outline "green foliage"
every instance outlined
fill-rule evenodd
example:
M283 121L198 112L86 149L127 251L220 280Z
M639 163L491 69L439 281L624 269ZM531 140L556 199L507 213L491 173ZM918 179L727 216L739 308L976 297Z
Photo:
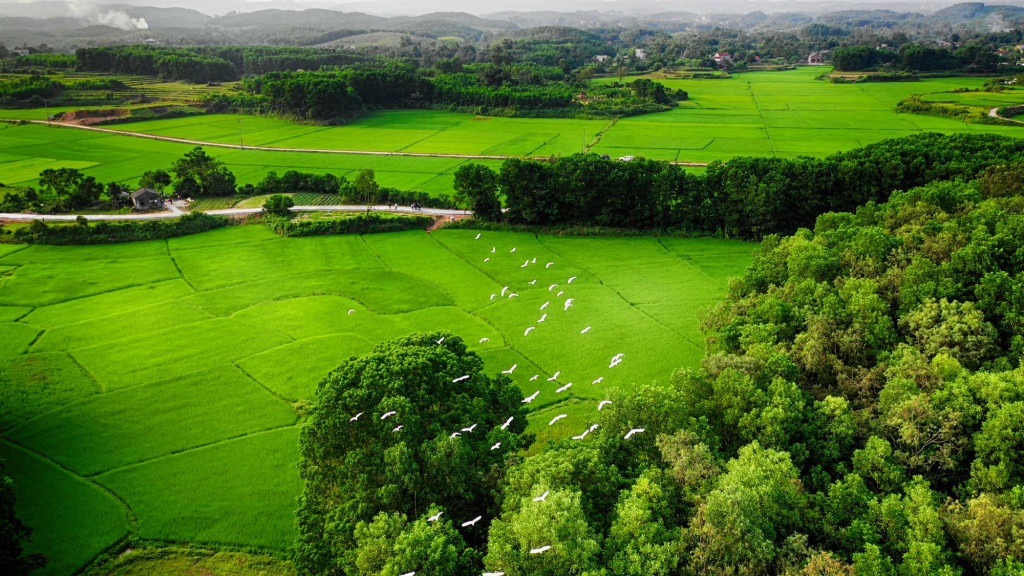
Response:
M463 164L454 173L454 202L468 207L477 218L488 221L497 221L501 219L501 204L497 196L497 174L485 166L474 164Z
M434 220L427 216L411 216L376 213L350 213L343 216L332 216L320 218L306 218L292 219L280 218L268 219L266 223L269 229L283 236L291 236L295 237L342 234L369 234L419 229L423 230L430 226Z
M295 205L294 201L290 196L279 194L274 194L265 200L263 207L263 211L268 214L279 217L288 218L291 214L291 208Z
M332 565L353 566L357 561L357 551L343 552L355 543L357 526L381 513L415 514L416 508L435 505L451 518L473 518L490 509L493 483L507 464L505 455L527 446L530 438L525 435L525 414L519 389L502 375L492 380L481 373L482 361L452 333L417 334L378 345L371 354L347 360L321 382L300 441L300 472L306 484L298 513L298 537L295 550L297 567L305 573L328 574ZM506 430L500 426L510 415L515 419ZM489 450L495 442L501 442L501 450ZM388 411L398 412L389 419L381 418ZM479 428L451 435L475 424ZM469 378L453 382L467 374Z
M235 176L222 162L206 154L202 147L195 147L172 165L171 171L175 176L173 187L174 193L180 197L226 196L235 194Z
M40 220L32 221L40 224L16 230L14 236L17 241L34 244L73 245L116 243L163 239L198 233L229 225L230 219L220 216L207 215L201 212L194 212L170 220L157 220L91 223L87 226L78 225L56 224L47 225Z

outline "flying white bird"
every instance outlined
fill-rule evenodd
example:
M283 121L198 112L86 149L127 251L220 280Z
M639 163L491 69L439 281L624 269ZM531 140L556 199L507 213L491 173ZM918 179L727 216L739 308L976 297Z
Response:
M503 287L500 293L503 298L510 287L506 286L504 287Z
M361 412L355 415L356 416L351 417L349 421L352 422L357 421L359 417L364 413Z
M645 429L641 428L634 428L636 429L631 429L624 437L624 439L628 439L632 436L636 434L641 433L645 431Z
M527 260L522 266L521 264L521 268L524 268L528 266L529 264L529 260Z
M415 576L416 572L414 571L413 571L399 575L400 576Z
M386 412L381 416L381 420L384 420L391 416L396 414L398 412L394 411L389 411L387 412Z
M548 378L547 377L547 381L553 381L557 380L558 376L560 375L560 371L556 371L556 373L552 376Z
M549 426L552 425L559 420L567 417L567 414L560 414L552 419L549 423Z
M580 331L582 332L579 333L584 334L591 330L591 326L588 326L582 330Z
M531 262L532 263L534 263L535 265L536 261L536 257L534 257Z
M462 435L458 432L455 432L450 435L450 439L453 439L457 437L459 437Z
M592 432L598 428L599 426L599 424L594 423L596 424L592 424L588 430L591 432Z
M516 293L510 293L508 297L509 298L517 297L520 296Z
M556 393L560 393L566 390L572 386L571 382L561 387L556 390Z
M392 430L393 432L397 432L401 430L404 426L405 425L399 425Z
M553 284L549 286L549 292L553 290L553 288L558 287L558 284Z
M548 262L545 267L546 268L547 268L554 264L554 262Z
M538 377L539 379L539 374L536 374L532 377L531 377L529 381L535 381Z
M479 521L482 519L482 516L478 516L472 520L462 523L461 527L473 526Z
M535 285L537 281L536 279L533 280L527 283L530 285Z
M516 362L514 365L507 370L501 372L505 374L510 374L516 369L517 365L517 363Z
M534 503L535 502L544 502L549 493L549 490L546 490L541 496L533 498Z
M566 310L570 307L571 307L574 300L573 298L568 298L564 303L564 310Z
M452 380L453 383L457 383L466 380L470 378L470 375L464 375L459 377Z
M590 432L590 430L585 430L582 434L575 436L572 437L572 439L577 440L581 440L585 438Z
M492 293L490 297L490 300L493 301L496 297L497 295L494 293Z
M618 359L620 359L624 357L624 353L619 353L614 356L613 355L613 360Z
M599 402L598 408L599 412L605 405L612 404L612 401L608 400L604 400Z
M514 417L510 417L502 424L501 429L504 430L511 424L514 419Z
M484 576L504 576L505 572L485 572L481 575Z
M491 253L495 253L496 251L496 247L492 247Z
M442 336L441 338L435 341L438 344L442 344L445 339L446 338Z
M544 313L541 318L537 321L538 323L543 322L546 320L547 315L548 314Z
M488 337L484 337L480 339L479 343L488 342L489 340L489 338Z
M476 240L480 239L481 235L482 234L478 233L475 238L475 240Z
M603 376L596 379L591 383L593 384L597 384L602 382L603 380Z
M501 442L500 441L495 444L496 445L491 446L490 450L492 451L497 449L500 448L501 444Z
M348 311L348 315L350 315L354 313L356 311L353 309L349 309Z
M546 302L542 305L541 304L540 310L543 311L550 303L550 301Z
M564 291L559 291L556 295L556 297L560 297L563 293L564 295Z
M545 552L551 549L551 545L547 545L542 547L538 548L531 549L530 552L532 554L540 554Z
M476 427L478 423L475 423L469 427L463 428L461 431L463 432L472 433Z
M485 263L489 261L491 259L488 257L487 256L484 260Z
M567 284L571 284L576 278L577 280L577 276L573 276L568 279Z
M443 513L443 511L429 517L427 520L429 522L434 522L439 520Z
M540 391L536 391L536 392L522 400L521 403L531 403L538 396Z
M516 251L516 247L513 247L510 252L511 253L515 253Z
M613 359L609 365L609 368L612 368L616 366L620 363L621 363L621 359Z
M524 336L528 335L530 332L536 328L535 326L531 326L526 329L524 333Z

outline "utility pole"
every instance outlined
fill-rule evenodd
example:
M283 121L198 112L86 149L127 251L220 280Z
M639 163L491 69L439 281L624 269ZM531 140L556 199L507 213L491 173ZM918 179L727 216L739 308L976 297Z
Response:
M48 126L51 122L51 118L48 111L48 104L45 98L43 98L44 106L44 108L46 116Z
M582 153L586 153L586 131L584 127L583 132L582 149Z
M239 131L240 142L240 146L243 150L244 148L244 141L242 129L242 121L239 117L239 119L237 119Z

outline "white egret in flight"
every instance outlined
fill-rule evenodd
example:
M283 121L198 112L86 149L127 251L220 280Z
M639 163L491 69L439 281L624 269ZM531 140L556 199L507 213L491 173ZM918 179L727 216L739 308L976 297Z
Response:
M555 417L549 422L549 426L552 425L559 420L567 417L567 414L560 414Z
M502 373L506 374L510 374L516 369L517 365L517 363L514 363L512 367L505 371L502 371Z
M521 403L531 403L538 396L540 391L536 391L536 392L522 400Z
M395 411L387 411L389 412L385 412L381 417L381 420L384 420L393 415L397 414L397 412Z
M351 417L349 421L352 422L357 421L359 417L364 413L361 412L355 415L356 416Z
M608 400L603 400L599 402L598 408L599 412L605 405L612 404L612 401Z
M482 516L478 516L472 520L462 523L461 527L473 526L479 521L482 519Z
M533 499L534 502L544 502L550 491L546 490L542 495L534 498Z
M532 554L540 554L545 552L551 549L551 545L547 545L542 547L538 548L531 549L530 552Z
M641 433L645 431L645 429L641 428L634 428L629 431L624 437L624 439L628 439L632 436L636 434Z
M509 417L504 423L501 427L502 430L504 430L511 424L514 419L514 417Z
M572 386L571 382L561 387L556 390L556 393L560 393L566 390Z
M560 375L560 371L556 371L556 373L552 376L548 378L547 377L547 381L553 381L557 380L558 376Z

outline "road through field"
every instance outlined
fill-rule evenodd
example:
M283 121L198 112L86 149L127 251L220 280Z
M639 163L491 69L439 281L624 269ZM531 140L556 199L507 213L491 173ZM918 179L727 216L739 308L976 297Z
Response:
M142 133L68 123L39 120L28 120L29 123L87 130L108 133L112 134L203 146L242 150L339 154L354 155L389 156L424 157L466 159L479 159L500 160L523 157L516 155L496 155L385 151L349 150L256 146L246 146L239 144L231 144L205 141ZM686 166L706 166L707 162L693 162L675 161L669 163ZM547 159L548 157L539 156L535 159Z
M433 216L460 216L470 214L470 211L454 209L414 208L407 206L374 205L368 207L364 205L328 205L326 206L293 206L291 210L297 212L311 211L322 212L359 212L363 211L382 212L391 212L428 215ZM106 214L84 215L87 220L96 221L158 220L176 218L184 213L176 208L171 210L158 212L131 214ZM80 216L75 214L0 213L0 220L35 220L58 221L74 221ZM235 208L207 210L202 212L212 215L235 216L260 213L264 209L258 208Z

